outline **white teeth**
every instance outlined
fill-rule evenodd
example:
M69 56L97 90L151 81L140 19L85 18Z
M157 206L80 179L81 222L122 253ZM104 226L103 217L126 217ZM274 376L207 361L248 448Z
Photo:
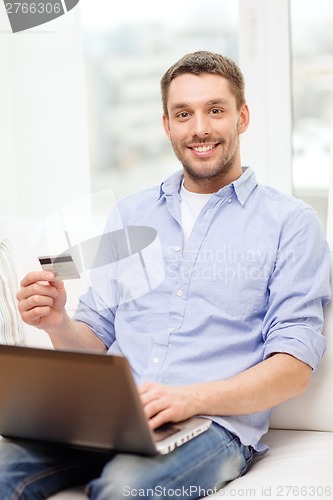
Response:
M206 146L194 147L194 150L198 152L206 152L212 149L213 149L214 146L212 145L208 146Z

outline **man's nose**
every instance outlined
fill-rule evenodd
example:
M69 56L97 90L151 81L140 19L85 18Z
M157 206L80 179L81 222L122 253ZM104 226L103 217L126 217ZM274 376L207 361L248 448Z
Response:
M194 136L201 137L205 137L205 136L210 134L211 132L211 128L210 121L208 116L200 113L201 114L197 114L193 115L192 120L192 135Z

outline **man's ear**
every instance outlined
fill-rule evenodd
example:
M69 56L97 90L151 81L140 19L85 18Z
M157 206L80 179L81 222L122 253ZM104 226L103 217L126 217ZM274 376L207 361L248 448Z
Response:
M168 116L164 113L162 117L163 127L169 140L171 139L170 134L170 127L169 120Z
M238 122L238 130L239 134L241 134L246 131L249 125L250 120L250 116L249 109L246 103L242 105Z

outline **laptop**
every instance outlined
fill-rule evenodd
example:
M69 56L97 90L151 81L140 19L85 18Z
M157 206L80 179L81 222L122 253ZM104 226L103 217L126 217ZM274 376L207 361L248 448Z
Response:
M127 359L123 357L96 353L42 349L38 348L0 345L0 434L9 438L20 438L38 440L102 451L119 451L147 455L166 454L208 429L211 423L208 418L194 417L179 423L165 425L153 432L150 428Z

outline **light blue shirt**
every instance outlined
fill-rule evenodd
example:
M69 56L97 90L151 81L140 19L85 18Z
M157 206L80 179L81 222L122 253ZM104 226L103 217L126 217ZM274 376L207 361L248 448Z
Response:
M315 211L302 201L273 189L258 184L254 172L247 167L240 178L213 194L200 213L185 245L181 226L180 189L182 174L177 172L160 185L119 201L118 214L124 228L146 227L149 234L130 251L127 258L117 249L119 260L112 257L113 263L92 270L91 287L81 298L75 318L89 325L107 347L110 354L125 356L129 359L136 382L154 381L165 384L180 385L226 379L251 367L277 352L289 353L316 369L325 350L325 339L322 334L323 308L330 298L328 247ZM268 428L269 411L249 415L235 416L209 416L238 436L244 445L251 445L258 451L264 451L267 447L259 441ZM107 223L107 232L117 229L114 214Z

